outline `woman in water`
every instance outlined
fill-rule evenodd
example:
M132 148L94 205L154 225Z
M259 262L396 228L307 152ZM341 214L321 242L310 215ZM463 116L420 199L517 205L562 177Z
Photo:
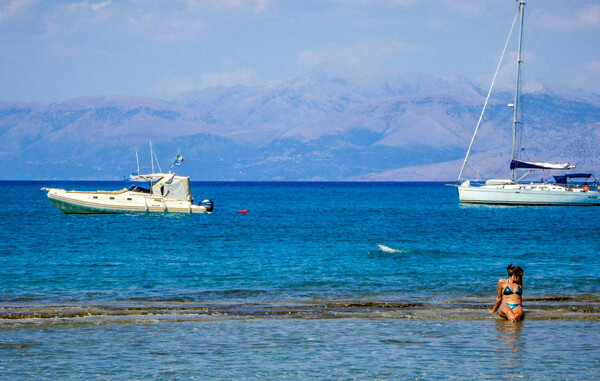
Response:
M500 279L497 284L497 295L494 306L490 313L494 313L498 310L499 316L515 322L524 319L524 313L521 305L522 301L523 286L522 285L523 269L519 266L513 267L511 263L507 268L508 274L508 279Z

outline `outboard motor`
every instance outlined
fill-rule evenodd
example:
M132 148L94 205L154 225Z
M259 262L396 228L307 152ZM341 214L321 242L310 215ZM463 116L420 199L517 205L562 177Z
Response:
M200 206L204 206L205 207L207 212L212 212L213 208L213 201L208 199L204 199L206 200L202 200L199 204Z

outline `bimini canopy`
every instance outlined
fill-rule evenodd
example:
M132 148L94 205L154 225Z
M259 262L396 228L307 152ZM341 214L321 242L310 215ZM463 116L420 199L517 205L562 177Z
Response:
M160 195L166 199L182 201L192 201L189 182L189 177L176 176L174 173L170 173L168 174L153 174L148 176L156 177L161 176L158 181L157 181L151 185L153 195Z
M556 184L566 186L567 182L568 179L572 179L579 178L587 179L591 177L591 174L585 173L578 173L574 174L569 174L553 176L556 182Z
M520 170L518 169L525 170L569 170L576 167L568 163L556 164L547 163L531 162L518 161L512 160L510 166L511 170L515 169Z
M164 199L170 199L182 201L187 201L191 202L192 200L189 183L189 177L174 176L164 183L163 194Z

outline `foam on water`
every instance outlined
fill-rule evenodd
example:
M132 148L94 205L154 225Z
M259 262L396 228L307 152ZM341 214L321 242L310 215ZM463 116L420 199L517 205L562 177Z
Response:
M121 302L108 305L84 305L23 307L17 306L0 308L0 328L47 324L115 324L138 323L150 321L198 321L228 319L258 319L338 319L345 318L378 319L449 320L462 320L467 321L497 319L497 315L488 314L489 307L488 300L480 298L448 300L444 305L425 302L365 299L343 300L322 300L272 301L268 303L241 303L237 304L217 303L202 303L187 301L181 299L165 300L136 300L129 303ZM600 320L600 297L589 295L575 295L573 296L549 296L532 299L525 307L526 319L531 320Z

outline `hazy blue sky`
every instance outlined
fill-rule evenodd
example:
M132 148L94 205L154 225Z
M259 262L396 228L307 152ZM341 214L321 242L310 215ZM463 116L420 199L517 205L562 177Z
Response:
M330 63L355 69L378 70L391 67L434 74L461 75L488 86L517 7L515 0L303 0L0 0L0 101L58 101L80 96L103 94L147 95L166 99L191 88L220 85L273 83L292 79L320 63ZM526 74L572 87L600 93L600 3L596 0L529 0L526 7Z

